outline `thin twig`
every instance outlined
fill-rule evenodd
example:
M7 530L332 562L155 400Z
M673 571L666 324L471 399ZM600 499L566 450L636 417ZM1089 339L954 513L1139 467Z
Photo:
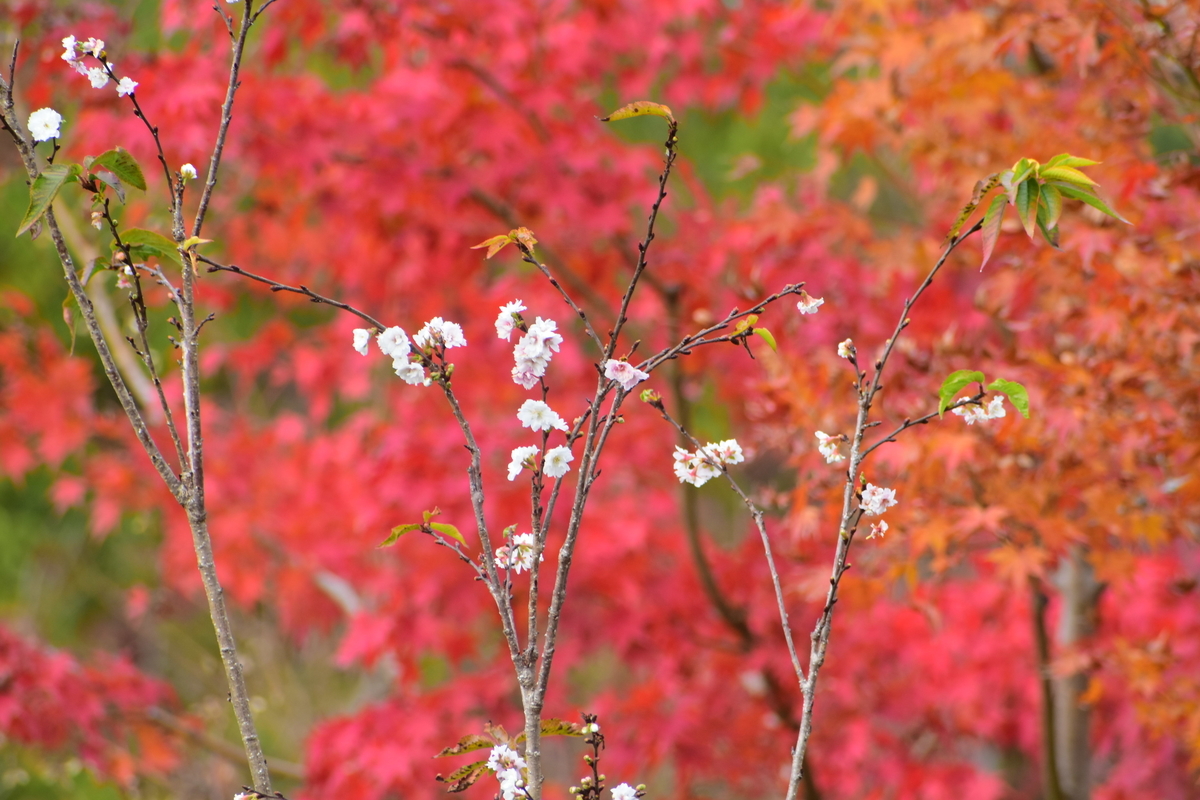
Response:
M332 306L357 316L363 320L370 326L381 331L385 330L387 326L368 314L346 303L319 294L302 285L296 286L286 284L250 272L236 265L228 265L222 264L204 255L196 254L197 260L208 265L208 272L224 271L233 273L264 284L270 287L273 291L299 294L308 298L313 302Z

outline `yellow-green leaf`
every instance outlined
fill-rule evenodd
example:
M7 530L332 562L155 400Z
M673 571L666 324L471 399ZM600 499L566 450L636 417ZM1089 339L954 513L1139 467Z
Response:
M1098 184L1079 170L1068 166L1056 166L1040 170L1040 177L1045 180L1063 181L1072 184L1084 186L1094 186Z
M417 523L410 523L397 526L393 528L390 535L378 546L379 548L391 546L403 535L414 530L419 530L422 526Z
M1017 410L1027 419L1030 415L1030 409L1028 393L1025 387L1021 383L998 379L987 385L987 390L999 392L1007 396Z
M466 543L464 538L456 527L450 524L438 523L430 523L429 526L432 530L454 539L465 545Z
M197 246L202 244L211 243L213 240L201 238L197 236L191 236L184 241L180 246L182 248L186 250L194 246Z
M939 405L938 412L940 417L952 402L954 398L960 391L971 383L976 382L983 383L985 379L983 372L970 370L957 370L949 375L944 381L939 391Z
M1000 183L1001 173L995 173L975 183L971 199L968 204L964 206L943 242L943 246L950 243L958 234L967 220L975 211L984 196Z
M1102 163L1085 158L1072 156L1066 152L1052 157L1043 167L1043 173L1045 169L1061 166L1072 167L1083 167L1096 165Z
M664 118L673 123L675 121L671 110L668 106L648 101L636 101L620 108L605 117L600 118L601 122L617 121L643 115L656 115Z
M777 351L777 345L774 336L770 333L768 329L762 327L753 329L753 333L763 339L773 351Z

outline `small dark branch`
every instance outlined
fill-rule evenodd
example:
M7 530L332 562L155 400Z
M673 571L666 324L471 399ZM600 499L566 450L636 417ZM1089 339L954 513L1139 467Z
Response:
M862 451L862 455L864 459L872 452L884 444L895 442L898 435L911 428L926 424L933 419L942 416L937 412L931 412L914 420L908 419L894 430ZM970 397L958 400L947 407L945 411L951 411L956 408L973 404L979 404L985 395L982 391ZM873 427L880 423L876 421L871 423L866 427Z
M332 306L357 316L363 320L370 326L382 331L386 329L386 325L364 312L346 303L319 294L302 285L298 286L287 285L250 272L235 265L225 265L215 261L203 255L197 254L196 259L208 265L208 272L214 272L221 271L233 273L264 284L270 287L273 291L299 294L308 298L313 302Z
M569 285L572 292L586 301L592 309L592 314L603 318L606 313L607 303L582 277L577 274L557 252L549 245L539 242L539 248L545 255L547 264ZM511 228L521 227L519 217L512 207L500 199L474 186L469 193L470 197L488 210L491 214Z
M1042 761L1043 790L1046 800L1066 800L1058 774L1058 761L1056 752L1057 738L1052 674L1050 665L1049 638L1045 618L1048 599L1037 578L1030 576L1029 581L1031 612L1034 634L1041 704L1039 716L1041 725L1042 743L1041 751Z
M15 88L15 70L18 57L20 42L18 38L14 43L12 53L9 64L7 89L5 91L5 99L7 103L11 103L12 99L12 95Z
M246 42L250 29L257 18L257 14L252 14L252 0L245 0L245 7L241 24L232 48L230 72L226 95L221 112L221 117L204 188L201 194L191 233L192 236L199 236L201 231L212 195L215 188L224 147L232 119L232 113L236 92L240 85L239 73Z
M133 106L135 117L141 120L148 131L155 145L157 158L164 173L167 188L171 198L171 203L169 208L172 218L175 238L175 242L181 242L185 238L181 235L182 229L182 213L174 189L175 183L172 178L172 172L166 159L159 132L159 128L149 121L137 98L137 93L133 92L127 96ZM116 76L107 60L102 62L106 71L112 79L116 81Z
M144 711L146 718L168 731L187 740L200 747L234 764L244 763L244 753L240 748L201 729L185 723L175 715L157 706L151 706ZM272 770L278 775L301 782L305 777L303 764L297 764L272 757L270 761Z
M748 336L751 329L738 333L709 338L705 338L712 334L724 330L738 320L754 314L759 314L769 306L786 296L799 293L803 289L804 283L787 286L743 311L736 308L727 313L726 317L703 329L682 339L676 344L660 351L647 359L637 367L649 373L666 361L688 353L693 349L701 346L729 342L739 342Z
M458 58L446 62L446 67L462 69L469 72L490 89L523 120L529 124L540 142L544 144L550 142L550 135L533 110L527 107L518 96L514 94L489 72L478 65L464 58Z
M678 124L670 119L667 139L665 143L666 153L664 168L659 178L658 193L648 216L646 234L638 245L638 258L615 320L608 344L604 352L603 361L611 359L616 350L619 335L627 319L626 315L640 278L647 266L647 253L655 235L655 226L659 211L667 195L666 187L674 163L678 154Z
M256 22L263 12L265 12L267 8L274 4L277 0L266 0L266 2L261 6L257 12L255 12L251 18L251 23Z
M524 261L534 266L544 275L583 324L587 334L602 352L604 351L604 344L594 329L585 312L574 300L558 280L554 278L547 266L537 259L533 251L520 242L516 243L522 254Z
M805 674L797 653L786 608L785 597L773 555L769 535L766 529L763 513L730 474L724 465L716 464L720 469L725 479L747 508L759 533L772 582L787 648L798 683L802 688L805 682ZM679 434L693 444L699 452L702 448L701 443L684 428L659 404L658 409L662 417L677 430Z

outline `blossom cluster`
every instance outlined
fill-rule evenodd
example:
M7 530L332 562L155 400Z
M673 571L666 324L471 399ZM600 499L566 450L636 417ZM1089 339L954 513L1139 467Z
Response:
M889 508L896 505L895 490L875 486L869 482L862 492L861 507L866 515L875 516L880 515Z
M499 567L514 570L518 575L523 570L532 570L535 545L533 533L526 533L514 536L510 544L504 545L496 550L496 560ZM539 556L539 562L544 561L544 556Z
M818 441L818 448L821 454L825 459L827 463L834 463L845 459L838 449L839 443L843 437L839 435L829 435L821 431L816 431L815 434Z
M986 407L972 404L953 408L951 412L962 417L968 425L993 419L1006 417L1006 410L1003 403L1004 397L1000 395L994 395Z
M495 773L500 786L500 793L503 800L517 800L526 796L525 787L524 771L527 767L525 760L513 749L503 743L493 748L487 762L487 767Z
M573 458L573 454L568 446L561 445L550 449L546 453L542 469L545 475L552 478L562 478L570 469L569 465ZM511 454L511 458L508 468L508 480L513 482L523 469L537 469L536 455L539 451L538 446L524 446L515 448Z
M680 482L686 482L698 487L721 474L722 465L732 465L744 462L744 455L740 445L734 438L716 443L711 443L693 453L677 446L674 453L674 471Z
M80 42L73 35L65 37L62 41L64 51L61 58L78 73L88 78L92 86L98 89L106 86L111 76L115 77L115 64L106 60L105 41L93 38ZM126 76L121 78L116 85L118 96L127 96L133 94L139 83ZM100 61L100 66L88 67L83 61L88 54Z
M392 367L396 374L411 385L430 385L431 381L426 375L422 363L410 361L412 345L405 331L396 325L381 331L376 337L376 343L383 354L392 358ZM353 330L353 348L363 356L368 355L372 331L362 328ZM430 321L422 330L428 339L430 327L434 321ZM434 320L440 322L440 317Z

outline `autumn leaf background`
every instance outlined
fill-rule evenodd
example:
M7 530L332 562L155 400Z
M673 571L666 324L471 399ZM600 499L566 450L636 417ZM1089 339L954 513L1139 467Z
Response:
M1066 199L1059 250L1029 238L1010 212L984 271L978 237L958 249L913 313L882 397L880 433L937 408L937 386L954 369L975 369L1028 386L1033 413L969 427L952 415L902 435L868 462L868 479L898 491L886 538L855 542L818 695L808 798L1047 798L1047 741L1068 798L1187 798L1200 793L1200 378L1199 15L1194 3L1062 2L725 3L714 0L411 3L286 1L272 4L249 50L206 248L226 261L339 297L411 331L435 315L462 322L468 340L453 378L480 435L494 520L526 520L524 489L503 479L522 393L508 378L509 349L491 330L496 308L517 296L568 335L550 375L557 409L569 419L596 374L586 340L556 293L508 247L489 260L470 246L520 225L531 229L550 268L600 324L609 325L654 193L665 122L654 115L604 124L596 118L643 97L672 108L682 149L642 294L630 312L633 335L654 348L794 281L826 302L814 317L781 305L761 317L780 345L694 353L650 382L703 439L738 437L751 453L740 473L769 509L791 615L803 639L825 598L843 478L817 454L814 432L853 429L851 376L835 345L850 336L864 355L878 352L976 182L1027 158L1069 153L1102 162L1086 170L1127 225ZM520 709L491 599L449 552L413 535L378 551L388 530L434 506L471 541L462 443L442 404L350 350L350 319L220 274L204 274L200 301L218 315L205 332L209 498L218 566L232 602L267 752L288 797L438 797L436 752L489 721L516 721ZM244 781L186 523L137 450L88 342L64 323L62 272L46 239L0 239L0 797L222 797ZM761 550L737 501L718 484L683 492L670 472L673 432L640 405L617 431L580 544L547 712L563 719L594 710L606 732L605 772L664 797L777 797L799 708ZM64 156L77 160L121 144L146 165L155 157L143 127L111 91L95 92L58 59L63 35L101 36L162 134L169 163L205 165L226 80L228 33L208 7L174 0L80 4L9 0L0 32L22 40L16 87L27 111L51 105L65 116ZM15 231L29 197L17 157L0 155L0 218ZM78 194L59 202L79 262L106 248ZM166 231L163 181L149 172L149 192L131 193L122 222ZM550 792L577 781L581 748L547 742ZM91 281L121 330L126 301L107 273Z

